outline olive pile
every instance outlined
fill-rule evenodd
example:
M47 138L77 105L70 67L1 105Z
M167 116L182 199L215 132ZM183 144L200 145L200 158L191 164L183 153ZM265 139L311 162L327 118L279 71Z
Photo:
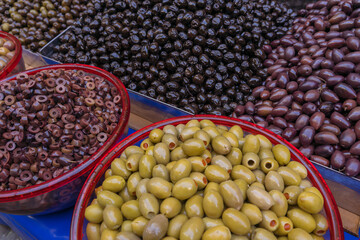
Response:
M303 240L322 239L328 227L327 219L319 212L323 209L324 199L320 192L307 179L307 170L300 162L290 161L290 151L286 146L279 144L274 146L264 135L244 135L243 130L237 125L230 128L215 124L208 120L191 120L186 124L168 125L162 129L154 129L140 145L127 147L119 158L114 159L106 173L102 185L95 190L96 197L85 211L85 217L89 222L86 228L87 237L91 240L108 239L180 240L217 239L227 240L234 239L270 240L275 239Z
M15 44L13 41L5 39L6 38L0 38L0 72L3 70L14 56L15 54Z
M165 0L161 1L150 0L140 1L108 1L93 0L88 3L80 21L75 21L75 29L61 37L61 45L55 48L55 53L51 56L60 62L90 64L100 67L111 72L121 79L127 88L182 108L192 113L206 113L230 115L237 104L255 100L251 95L251 89L260 85L266 79L266 73L261 62L265 59L265 54L261 47L282 36L288 31L296 14L284 5L272 0L256 0L238 1L210 0L188 1L183 0L169 1Z
M87 7L83 4L84 0L6 0L0 2L0 30L11 33L19 39L22 45L33 51L37 51L62 31L73 24L76 19L80 17L80 13Z

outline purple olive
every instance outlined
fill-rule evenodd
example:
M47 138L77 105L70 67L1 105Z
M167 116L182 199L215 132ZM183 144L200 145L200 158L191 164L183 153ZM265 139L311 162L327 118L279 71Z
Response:
M346 160L345 156L341 151L337 150L335 150L330 159L332 167L335 169L342 169L344 167Z
M335 144L339 143L339 140L336 135L331 132L327 132L323 131L325 132L320 132L315 135L314 138L315 143L320 144Z
M314 128L310 126L306 126L300 131L299 138L302 145L302 146L306 147L310 145L312 142L314 138L315 134L315 130Z
M357 176L360 172L360 161L358 159L354 158L351 158L347 160L345 166L345 174L349 176Z
M314 127L315 130L317 130L323 125L325 118L325 114L322 112L317 112L313 114L310 119L309 122L312 127Z
M352 129L346 129L345 132L344 130L340 136L339 141L340 146L346 149L350 148L355 142L356 140L356 135L354 130Z
M327 166L331 165L330 164L329 160L323 157L316 155L312 155L310 158L310 160L322 165Z
M355 142L353 145L352 145L350 149L350 153L356 155L360 155L360 141Z

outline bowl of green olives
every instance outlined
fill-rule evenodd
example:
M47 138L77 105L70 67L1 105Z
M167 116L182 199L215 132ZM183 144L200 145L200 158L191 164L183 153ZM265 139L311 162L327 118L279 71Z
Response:
M190 239L259 240L286 239L290 240L333 239L344 239L342 224L339 212L334 199L327 185L315 167L293 146L281 137L259 126L242 120L220 116L204 115L197 115L173 118L150 125L125 138L104 156L89 176L80 194L74 210L71 227L70 239L105 239L184 240Z
M2 79L10 75L18 73L25 70L25 67L24 62L22 56L22 49L20 41L17 38L10 34L6 32L0 31L0 79Z

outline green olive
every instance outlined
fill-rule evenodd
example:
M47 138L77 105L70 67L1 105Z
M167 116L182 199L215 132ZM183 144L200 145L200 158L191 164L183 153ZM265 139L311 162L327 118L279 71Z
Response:
M224 169L219 166L215 165L209 165L205 170L205 175L208 180L209 181L213 182L220 183L229 179L230 177L228 172Z
M160 206L160 213L164 215L168 218L172 218L176 216L180 213L182 206L181 202L178 199L171 197L163 200Z
M212 141L212 147L215 152L219 154L225 155L229 153L231 153L230 152L232 148L231 144L226 137L222 136L218 135L220 136L216 136Z
M108 169L107 169L104 175L105 177L105 179L109 177L114 175L111 169L112 168Z
M122 232L117 233L116 238L116 240L140 240L140 238L138 236L131 232L126 231L122 231Z
M234 166L232 171L231 174L232 179L241 179L245 180L248 184L250 184L256 181L256 178L254 173L248 168L242 165L238 165Z
M223 212L224 208L224 204L223 199L218 191L213 190L209 190L211 191L206 192L203 199L203 208L206 215L207 216L214 219L220 218Z
M172 134L164 134L164 136L162 138L162 142L166 144L169 149L172 150L176 148L178 144L178 140L176 136Z
M259 152L260 148L260 144L259 139L254 135L250 134L245 137L245 141L243 146L242 149L243 154L250 152L257 154Z
M229 132L234 134L238 139L243 138L243 131L241 127L237 125L232 126L229 130Z
M122 197L115 193L107 190L103 190L97 194L97 200L100 206L104 207L109 204L111 204L120 208L124 201L123 201Z
M272 151L274 155L275 159L281 166L286 165L290 162L290 152L288 148L284 145L280 144L276 144L272 149Z
M245 214L235 209L231 208L228 208L223 212L222 219L225 225L226 226L230 229L232 233L240 235L244 235L249 233L251 229L250 221L249 220Z
M190 161L192 167L192 171L195 172L204 172L205 168L206 170L207 164L206 160L205 160L201 157L191 157L187 159Z
M154 157L158 165L159 164L167 164L170 160L170 153L169 149L165 143L159 142L161 143L157 143L154 147Z
M231 163L225 156L221 155L216 155L218 156L214 156L211 160L211 164L213 165L217 165L221 167L226 170L226 171L230 173L232 169L232 165Z
M256 137L258 138L260 146L260 149L267 149L271 150L273 146L269 139L264 136L265 135L257 134Z
M286 198L283 193L278 190L271 190L269 193L271 197L272 197L274 201L274 205L271 208L272 211L275 212L278 217L282 217L285 216L288 210L288 203Z
M289 218L285 217L280 217L279 220L279 226L277 230L274 233L279 236L284 236L288 235L288 234L293 228L293 224L291 220Z
M103 220L100 226L100 230L101 234L105 229L109 229L108 228Z
M172 162L168 162L170 163L166 164L166 167L169 172L170 174L170 172L177 162L178 161L174 161Z
M220 185L218 183L214 182L209 182L206 187L204 191L204 196L209 192L213 190L219 192L220 190L219 191Z
M256 228L253 232L251 238L251 240L275 240L277 239L273 233L263 228Z
M143 240L158 240L163 238L166 234L168 227L168 220L164 215L160 214L157 215L151 219L145 227L142 237Z
M299 162L294 161L290 161L287 166L288 167L292 169L299 174L302 179L305 179L307 176L307 170L304 165Z
M176 126L177 132L178 130L178 134L179 136L185 127L185 125L183 124L179 124Z
M150 148L149 146L145 153L145 155L148 155L153 156L154 154L154 150L153 152L154 146L150 146Z
M187 156L184 152L182 148L183 147L179 147L175 148L175 149L171 151L170 157L171 161L177 161L184 158L187 158Z
M304 191L306 192L310 192L315 193L319 198L320 196L322 206L324 203L324 199L321 193L317 188L313 187L307 187L309 188L305 188Z
M251 239L247 236L241 236L233 234L232 233L231 240L248 240Z
M106 229L101 233L101 240L115 240L116 236L118 232L119 231L114 230Z
M140 212L145 218L150 219L152 218L159 213L159 202L153 194L147 193L143 193L145 194L142 194L139 200L139 208Z
M177 239L173 237L168 236L162 239L163 240L177 240Z
M207 132L207 133L211 138L212 139L216 138L215 137L220 135L220 133L218 129L216 127L212 126L208 126L201 129L206 132Z
M265 177L265 182L264 180L266 190L269 192L272 190L278 190L282 192L284 189L284 183L283 179L279 173L275 171L271 171L267 173Z
M189 177L193 179L196 183L198 185L198 189L201 190L205 188L207 186L208 182L206 177L203 173L197 172L192 172Z
M262 221L262 214L260 210L256 205L248 203L244 203L241 209L241 212L245 214L248 218L251 224L252 225L256 225Z
M164 199L171 196L172 186L173 188L172 183L171 183L167 181L162 178L158 177L152 177L147 183L147 188L148 192L149 192L159 199Z
M111 168L112 172L114 175L118 175L124 178L125 179L129 179L127 178L131 175L131 171L129 171L126 167L125 158L124 160L120 158L115 158L111 164Z
M246 192L248 188L248 185L245 180L241 179L237 179L235 180L234 181L234 182L239 188L242 194L244 201L247 197L247 196Z
M143 140L140 145L141 148L146 151L146 150L150 149L148 148L154 145L149 138L147 138Z
M266 183L265 182L265 173L262 171L258 169L254 170L253 171L253 172L256 178L256 181L262 184Z
M288 240L287 236L281 236L276 239L278 240Z
M175 183L179 180L181 179L189 176L191 172L192 168L191 162L187 159L180 159L182 160L178 160L173 167L170 172L170 178L173 183Z
M324 240L324 237L322 236L318 236L312 233L310 234L313 240Z
M240 189L237 185L237 184L230 180L220 183L220 189L219 187L220 193L221 195L224 200L226 206L230 208L233 208L237 210L240 210L243 204L244 200Z
M199 131L196 131L193 137L196 139L198 139L202 140L206 148L210 143L211 139L210 135L206 132L202 130L197 130Z
M124 189L120 191L119 196L120 194L120 196L124 201L125 202L132 200L135 200L136 191L135 194L129 192L128 188L126 187L124 187Z
M180 140L184 142L185 141L189 139L193 138L195 133L201 129L198 127L194 126L192 127L185 127L182 131L179 136Z
M164 134L163 130L159 129L153 129L149 134L149 138L151 142L155 144L161 142L162 138Z
M134 233L138 236L141 237L145 228L149 221L149 220L143 217L144 216L140 216L138 217L132 221L131 225L133 233Z
M172 195L175 197L180 200L185 200L191 197L197 192L198 188L195 182L192 178L188 177L186 178L184 178L175 183L175 184L172 189Z
M271 150L272 149L260 149L260 150L258 154L260 159L262 160L268 158L270 158L274 159L274 156Z
M253 187L249 187L247 191L247 197L250 203L254 204L260 208L262 210L267 210L271 208L274 204L274 200L273 199L268 192L265 191L265 190L255 186L251 186Z
M310 234L303 230L304 229L298 228L294 228L293 230L289 232L288 236L288 240L313 240L313 239Z
M200 125L201 126L199 121L195 119L188 121L185 125L185 127L199 127L200 129Z
M131 154L131 155L127 157L126 166L126 167L128 170L133 172L138 171L139 167L139 163L142 156L144 156L144 154L134 153L136 154Z
M272 232L276 230L279 226L279 220L277 216L273 211L269 210L266 210L262 211L262 220L259 226L264 228Z
M297 200L297 204L300 208L309 213L314 214L318 213L322 210L323 206L323 203L321 198L316 194L312 192L306 191L299 193Z
M127 181L127 188L129 192L132 196L135 196L136 194L136 187L137 185L140 181L142 179L139 173L140 172L133 172L135 173L131 174Z
M217 125L216 127L222 135L224 133L227 132L228 132L228 127L224 125Z
M86 227L86 234L89 240L100 240L101 238L100 225L98 224L89 222Z
M202 140L198 139L189 139L185 141L182 146L184 153L189 156L201 156L205 150L205 146Z
M308 233L310 233L314 231L316 227L316 222L313 216L310 214L298 208L292 208L294 209L290 209L287 213L287 217L290 218L293 223L294 227L298 228L302 228L304 230Z
M230 153L227 154L226 157L231 163L233 166L238 165L241 163L243 155L242 154L241 150L238 148L232 148L230 152Z
M271 158L265 158L261 160L260 165L260 169L266 174L271 171L275 171L279 168L279 164L278 163L275 159Z
M179 215L170 220L168 229L167 234L167 235L178 239L180 235L180 231L183 225L188 219L187 215L181 214Z
M124 222L122 223L120 231L123 232L132 232L132 227L131 225L132 221L128 220L124 220L126 221L122 221Z
M211 162L212 156L211 152L209 150L205 149L205 150L201 156L201 158L202 158L209 164Z
M195 216L203 218L204 214L203 205L203 197L199 195L194 195L186 201L185 206L186 215L191 218L191 217L195 217Z
M245 141L245 138L240 138L238 142L239 144L239 149L242 149L244 145Z
M112 230L116 230L119 229L123 221L123 217L120 209L117 207L113 205L108 205L104 208L103 213L103 220L107 227Z
M258 155L252 152L249 152L245 154L242 159L242 164L251 170L253 170L257 169L260 163L260 159L259 159Z
M318 236L322 236L327 232L328 228L328 222L326 218L321 214L314 214L313 216L315 220L316 223L316 227L313 233Z
M125 152L126 157L129 157L130 155L138 153L139 154L144 154L144 150L137 146L133 146L135 145L131 146L130 146L126 148L124 152Z
M163 132L166 134L172 134L176 136L178 136L178 131L175 126L171 125L166 125L165 127L164 125Z
M203 120L201 120L200 123L200 127L203 128L210 126L216 127L215 126L215 125L211 120L205 119Z
M298 200L298 198L302 191L302 189L298 186L291 185L291 186L286 187L283 192L285 197L286 197L287 201L289 205L296 205Z
M139 165L139 173L142 178L151 178L152 176L152 171L155 165L156 165L156 161L154 157L150 155L144 155L140 158Z
M205 231L205 232L202 237L202 240L211 240L218 239L227 240L231 240L231 233L229 229L225 226L216 226Z
M180 231L180 239L183 240L200 240L205 229L205 226L201 218L199 217L192 217L183 224Z
M301 180L299 187L304 190L306 188L308 188L313 187L312 183L308 180L306 179L302 179L304 180Z
M121 207L121 211L126 219L133 220L141 215L139 207L139 201L137 200L132 200L125 202Z
M299 186L301 181L301 178L299 174L292 169L288 167L279 167L277 171L282 177L286 186L293 185Z
M222 220L223 219L218 218L216 219L208 217L204 217L203 219L204 225L205 223L205 228L206 230L210 228L212 228L218 226L224 226L224 224Z
M91 223L97 224L102 222L103 220L103 208L98 204L90 204L85 210L85 218Z
M261 183L259 182L255 182L253 183L248 187L254 186L262 189L265 190L265 186Z
M238 139L234 133L229 132L225 132L221 135L224 137L228 140L231 146L237 148L239 147L239 144Z
M154 166L152 170L152 177L158 177L162 178L167 181L171 180L170 179L169 172L166 167L166 166L162 164L158 164Z
M102 186L104 190L108 190L114 192L120 192L125 186L125 179L120 176L111 176L107 178L103 181L103 182Z

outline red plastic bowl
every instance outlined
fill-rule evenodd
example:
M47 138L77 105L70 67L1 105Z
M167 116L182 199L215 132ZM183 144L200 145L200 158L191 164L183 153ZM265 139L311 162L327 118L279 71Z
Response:
M310 162L301 152L288 142L281 137L261 127L246 121L222 116L204 115L196 115L194 116L186 116L168 119L148 126L127 137L109 151L108 155L104 155L99 163L89 176L80 194L74 209L71 226L70 239L86 239L86 226L87 222L84 216L85 210L91 201L95 196L94 191L96 187L100 186L105 172L109 168L112 161L119 156L127 147L138 143L147 137L152 129L161 128L169 124L175 125L184 124L193 119L201 120L208 119L212 121L216 124L224 125L230 127L234 125L238 125L242 127L243 131L254 134L261 134L265 136L274 144L284 144L290 149L292 160L300 162L305 166L308 172L308 177L314 186L318 188L324 197L324 210L329 223L328 239L335 240L344 240L344 234L340 215L334 199L326 183L314 166Z
M15 54L14 56L6 66L6 67L1 70L0 73L0 79L2 79L10 75L12 75L20 72L25 70L25 67L24 62L22 58L22 47L20 42L17 38L10 34L6 32L0 31L0 38L4 38L11 41L15 44Z
M117 87L121 97L122 111L121 117L118 124L110 138L106 141L102 147L87 160L60 176L46 182L17 190L5 191L0 192L0 212L29 215L34 214L46 214L64 209L74 205L82 187L89 173L100 160L103 155L107 155L114 144L127 134L128 126L127 127L130 111L130 103L128 94L125 87L118 78L106 71L96 67L78 64L63 64L59 65L46 66L25 71L29 75L33 75L43 70L58 69L75 70L79 70L99 76L110 82ZM13 76L2 81L9 81L13 80L17 77Z

